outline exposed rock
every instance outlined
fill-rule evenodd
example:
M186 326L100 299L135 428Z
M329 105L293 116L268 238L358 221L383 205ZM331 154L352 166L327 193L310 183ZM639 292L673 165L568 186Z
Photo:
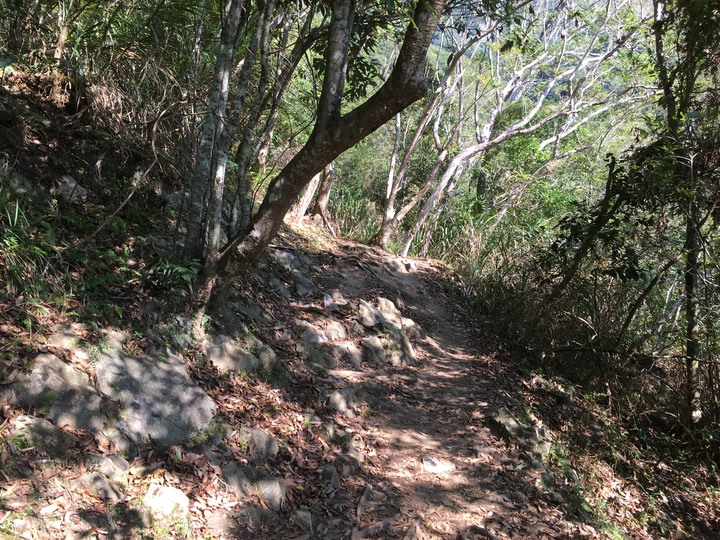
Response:
M182 190L178 190L167 194L163 197L163 208L169 210L174 211L178 211L182 208L185 203L185 201L189 199L190 193Z
M272 258L279 266L288 271L297 270L300 266L300 262L294 254L289 251L284 250L280 249L270 249L269 253Z
M157 520L170 522L187 518L189 510L189 499L182 491L174 487L152 484L143 499L143 503L149 510L153 519Z
M215 345L210 342L206 342L205 360L222 370L253 372L257 370L260 365L260 360L253 354L241 347L235 342L225 336L219 336L215 338Z
M261 429L244 426L240 428L238 435L240 439L250 444L250 456L253 461L259 462L266 461L275 457L278 452L278 445L276 440L270 435Z
M336 289L333 289L323 294L323 306L327 309L344 310L349 307L349 304L340 291Z
M38 418L26 415L23 415L16 418L13 428L15 435L23 438L29 446L36 447L46 455L52 457L59 456L63 456L72 448L78 444L78 439L74 436L63 431L45 419Z
M341 479L335 466L328 464L324 464L320 469L322 476L324 482L330 486L335 489L339 489L341 483Z
M32 373L21 375L12 387L18 403L25 407L36 407L41 410L42 415L59 426L67 426L95 433L101 432L103 428L104 414L113 410L109 403L105 403L90 384L87 376L68 365L52 354L42 354L35 358Z
M248 506L238 511L235 516L238 522L242 523L254 528L275 519L275 513L271 510L267 508Z
M531 439L533 451L543 459L547 458L552 448L553 440L551 433L544 427L535 425L537 426L533 426L533 430Z
M41 187L36 185L23 175L16 171L8 170L9 166L7 162L5 161L0 162L0 176L7 180L9 186L13 193L17 195L30 195L34 196L40 194L44 200L48 195L43 191Z
M545 429L542 425L535 423L529 426L524 425L519 422L507 407L502 407L488 421L488 426L493 434L506 440L511 441L524 446L530 447L534 453L544 459L549 453L552 447L552 437L549 431Z
M270 477L265 477L257 482L256 488L261 499L270 505L273 509L278 510L280 509L287 496L287 489L283 480L278 478Z
M380 313L385 321L394 325L398 329L403 329L403 317L395 305L392 301L382 297L377 297L377 309Z
M33 516L27 515L19 515L12 513L14 514L8 514L13 516L9 524L14 534L6 538L13 540L17 538L32 540L42 538L45 536L44 532L46 530L41 520Z
M285 285L276 277L270 277L269 283L271 290L275 292L279 296L286 299L291 299L292 295Z
M213 531L213 538L217 538L221 539L228 538L235 538L233 531L237 524L230 511L226 509L220 508L205 514L206 518L207 528Z
M272 319L264 312L262 308L243 297L235 299L230 305L232 309L247 321L253 322L258 324L267 323Z
M351 456L347 455L341 455L336 457L334 461L334 465L338 472L341 477L351 476L356 474L360 471L361 467L360 462L355 458Z
M353 418L360 409L363 402L363 391L359 388L350 386L339 390L335 390L328 398L328 403L331 408Z
M488 426L493 434L508 441L517 440L523 440L524 429L507 407L501 407L488 421Z
M374 307L364 300L361 300L358 309L358 320L365 328L372 328L384 321L382 314Z
M347 331L344 325L340 322L334 319L323 319L324 332L327 338L332 341L342 340L347 338Z
M362 361L362 351L352 342L348 341L334 345L330 350L330 355L336 360L348 360L355 368L359 367Z
M347 439L348 435L345 431L340 428L333 422L327 422L322 425L321 430L319 435L326 443L331 444L339 444L343 442Z
M67 203L84 203L87 199L87 190L78 184L78 183L71 175L64 175L57 179L58 188L60 197Z
M70 324L55 325L51 329L54 333L48 337L47 342L48 346L61 348L70 350L75 349L81 346L82 338L77 334L87 329L86 325L74 323Z
M120 492L113 486L105 475L99 472L88 472L74 481L74 484L81 487L90 494L104 500L115 501L121 498Z
M295 292L300 296L306 296L317 291L316 285L310 280L303 275L297 270L293 270L290 272L290 276L295 285Z
M258 469L240 466L237 462L233 461L222 467L222 475L223 479L229 487L242 494L247 496L251 496L255 494L253 486L253 482L260 478L262 475Z
M125 484L128 479L128 472L131 465L122 456L118 455L103 456L96 454L88 454L85 459L85 465L87 469L99 472L108 479L116 483Z
M364 451L366 446L360 435L356 434L348 441L346 447L346 451L347 455L355 459L361 463L364 461Z
M391 272L404 273L407 271L405 265L401 259L393 257L384 257L382 261L384 266L387 270Z
M456 470L456 466L452 463L448 461L438 458L430 456L422 457L422 463L424 470L431 473L438 474L450 472Z
M293 514L293 521L302 529L306 532L312 535L313 531L313 524L312 515L310 511L306 509L297 509Z
M332 369L336 367L336 360L329 354L316 348L316 347L310 344L296 343L296 349L308 363L314 364L324 369Z
M406 336L401 332L391 332L378 336L370 336L362 339L361 344L367 352L371 361L378 363L389 363L394 366L407 365L413 364L416 358L414 349Z
M130 335L128 331L118 330L111 328L100 330L103 335L104 343L104 347L120 351L124 348L126 343L130 340ZM189 322L185 323L189 326Z
M119 413L122 424L118 424L126 435L136 442L143 442L149 438L161 445L180 444L208 425L217 406L198 385L187 375L183 361L173 354L152 354L139 358L116 351L102 351L96 364L96 378L99 391L117 401L121 409Z
M270 373L278 362L278 357L274 350L269 346L251 333L249 333L239 340L244 343L247 350L253 353L260 360L260 369L266 373Z
M190 347L194 341L192 321L186 315L177 315L172 322L164 326L161 333L170 337L173 343L177 346L178 350L184 350Z
M423 339L425 336L423 331L421 327L411 319L407 318L402 318L402 327L403 331L409 338L414 339Z
M304 331L301 337L303 343L310 345L318 345L328 341L328 337L323 330L320 329L308 322L303 320L298 320L297 324L299 328L304 329Z
M223 478L229 487L246 496L258 496L275 510L279 510L287 495L287 489L283 481L280 479L265 475L261 470L251 467L244 467L233 461L227 464L222 470L222 474Z
M375 363L383 363L386 359L386 355L382 340L377 336L369 336L361 340L361 344L368 353L371 361Z

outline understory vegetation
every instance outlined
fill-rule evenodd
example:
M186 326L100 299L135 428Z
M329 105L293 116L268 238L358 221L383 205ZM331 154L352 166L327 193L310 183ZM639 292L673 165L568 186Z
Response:
M447 283L458 303L469 303L480 324L527 360L521 369L576 396L586 414L565 418L548 404L537 403L562 435L550 458L572 510L617 539L624 520L642 524L660 537L712 537L713 510L688 509L683 493L720 490L720 106L720 10L712 0L644 1L438 2L440 25L431 33L422 68L428 91L398 108L356 142L327 135L378 95L400 61L399 52L415 22L419 2L283 2L206 1L128 2L0 1L0 380L13 371L19 358L56 323L72 321L128 328L139 335L181 313L209 325L226 317L219 288L238 280L279 230L283 219L314 219L333 234L380 247L398 256L436 258L448 266ZM606 485L610 469L650 501L629 517L603 512L619 495ZM330 65L341 21L347 23L342 66ZM342 3L354 16L338 14Z

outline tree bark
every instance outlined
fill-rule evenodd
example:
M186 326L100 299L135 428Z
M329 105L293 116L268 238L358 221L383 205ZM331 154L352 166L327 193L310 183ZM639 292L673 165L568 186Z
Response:
M290 216L295 219L299 220L306 214L308 209L312 203L321 180L322 173L317 173L306 187L304 192L298 203L294 206L290 212Z
M219 225L220 206L217 201L221 201L224 182L225 163L218 159L219 144L225 128L232 67L236 53L244 6L244 0L228 0L225 6L223 21L214 74L208 101L208 111L204 121L200 142L197 152L189 203L190 208L185 247L185 256L189 258L202 259L213 266L217 260L217 249L208 246L208 237ZM215 273L212 267L204 272L208 279Z
M398 113L424 95L427 87L424 72L427 51L443 10L446 0L418 0L412 20L408 27L395 67L386 82L365 102L343 116L341 112L342 97L355 4L353 0L335 0L332 4L332 19L325 61L326 68L315 126L306 144L293 158L270 184L263 202L247 228L232 239L220 255L217 279L206 302L210 310L222 310L234 278L250 266L277 233L287 212L301 191L313 177L340 154L377 129Z
M326 223L328 221L327 214L327 208L329 201L331 189L335 181L334 167L332 162L323 169L322 177L315 202L312 212L313 215L320 215Z
M686 257L684 278L685 288L686 342L686 373L687 381L686 385L687 397L688 418L690 425L697 424L702 418L701 387L699 357L701 348L699 334L698 307L699 302L697 288L699 272L698 209L694 194L696 188L693 180L691 187L693 193L690 198L688 212L686 218L685 258ZM692 177L692 167L690 173Z

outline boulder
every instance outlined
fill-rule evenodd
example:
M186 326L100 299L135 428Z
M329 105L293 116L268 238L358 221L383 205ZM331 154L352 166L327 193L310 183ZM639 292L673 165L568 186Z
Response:
M275 510L279 510L286 499L287 495L287 489L283 480L265 474L260 470L253 467L242 466L233 461L229 463L222 468L222 476L228 487L246 496L257 496Z
M335 368L337 364L335 359L329 354L324 351L319 350L317 347L311 344L297 343L295 346L296 351L300 353L305 360L310 363L318 366L323 369L331 369Z
M364 300L361 300L358 307L358 320L365 328L372 328L384 321L382 314L374 307Z
M271 257L279 266L288 271L296 270L300 267L301 263L294 254L289 251L278 249L270 249L269 253Z
M17 417L13 426L15 435L24 439L28 446L36 447L41 452L50 457L65 456L69 450L77 445L79 441L76 437L63 431L48 421L44 419L26 415Z
M333 341L341 340L346 339L348 335L345 326L340 322L334 319L324 319L323 321L324 333L328 340Z
M57 179L58 190L60 197L65 203L84 203L87 199L87 190L78 184L78 183L71 175L64 175Z
M403 329L403 317L395 305L392 301L382 297L378 297L377 302L377 310L382 316L385 322L393 324L398 329Z
M243 348L231 339L224 336L218 336L214 342L206 342L205 360L221 370L252 372L256 371L260 365L260 360L253 354Z
M200 387L188 376L183 360L171 353L152 353L140 358L114 350L107 350L100 353L96 366L96 378L99 391L117 402L120 409L118 426L124 434L139 444L149 439L161 445L168 446L183 443L208 425L216 410L216 405Z
M330 350L330 355L337 361L347 360L356 368L360 366L362 361L362 351L351 341L335 344Z
M362 395L362 390L358 388L350 386L345 388L333 391L328 398L328 403L331 408L353 418L359 410L363 402Z
M252 461L259 462L263 462L276 457L279 448L276 440L270 435L262 429L242 426L239 431L238 435L241 440L250 445L249 455Z
M386 359L386 355L382 340L377 336L369 336L361 340L361 344L367 352L371 361L375 363L384 363Z
M286 286L276 277L272 277L269 281L269 285L272 291L276 293L279 296L285 299L291 299L292 295Z
M99 396L85 374L78 371L52 354L42 354L35 358L32 372L20 376L12 386L17 402L24 407L37 407L41 412L42 416L52 421L59 426L67 426L97 434L103 430L106 414L113 409L112 404L105 401Z
M189 512L189 499L182 491L174 487L168 486L162 486L158 484L151 484L146 494L143 499L143 503L148 509L153 519L166 522L171 522L186 519Z
M524 431L524 426L521 425L507 407L501 407L488 421L488 426L493 434L509 442L514 440L519 441L523 439Z
M331 487L338 490L341 484L341 479L339 474L335 466L329 464L325 464L320 468L321 474L323 481Z
M309 322L302 320L297 320L297 325L303 332L301 339L304 344L309 345L319 345L328 341L328 337L325 332Z
M295 285L295 291L298 296L306 296L317 291L316 285L297 270L292 270L290 273L290 277Z
M118 501L121 497L121 493L117 487L111 483L105 475L99 472L87 472L72 482L74 486L80 487L87 492L100 499L110 501Z

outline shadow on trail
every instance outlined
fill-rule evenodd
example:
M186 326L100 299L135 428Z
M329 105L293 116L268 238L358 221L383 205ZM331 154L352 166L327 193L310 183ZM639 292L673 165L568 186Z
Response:
M353 434L365 456L360 473L344 477L341 489L325 492L325 500L310 511L324 511L311 535L318 538L401 538L413 531L417 538L472 538L476 537L559 538L594 537L593 530L564 516L559 503L549 499L542 486L543 467L529 451L494 436L485 423L500 407L522 403L512 395L521 388L520 377L499 343L483 335L461 305L453 303L438 280L438 267L429 261L392 258L382 251L339 241L333 250L316 255L316 260L332 263L311 266L305 274L323 290L338 289L349 302L374 301L380 296L393 300L403 314L421 324L426 337L415 342L418 364L400 367L362 361L360 366L340 365L312 383L317 391L298 395L290 384L284 391L285 396ZM361 384L373 389L364 414L357 418L347 417L317 403L329 389ZM282 526L266 524L252 533L272 539L288 532ZM325 461L332 464L341 452L335 449L325 455ZM286 313L285 322L302 313ZM354 315L344 318L347 326L353 323ZM303 314L319 313L312 307ZM252 538L250 531L238 537ZM343 503L333 507L332 500Z

